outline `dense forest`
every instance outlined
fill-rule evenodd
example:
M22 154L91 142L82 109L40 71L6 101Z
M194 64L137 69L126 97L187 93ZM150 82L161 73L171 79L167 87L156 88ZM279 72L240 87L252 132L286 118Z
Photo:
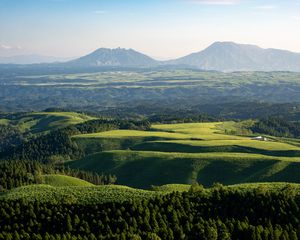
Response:
M256 122L251 128L252 131L258 133L267 134L269 135L281 137L298 138L300 137L300 122L297 122L287 121L281 118L266 118L268 119L263 119Z
M175 239L224 240L228 239L259 240L297 240L300 236L299 220L300 216L300 206L299 197L293 194L293 190L288 187L282 192L270 192L263 189L240 191L242 190L233 190L217 185L209 193L194 185L189 192L180 193L176 192L149 200L137 201L127 201L120 203L90 204L84 205L63 203L57 204L34 202L29 204L22 201L0 202L0 239L67 239L117 239L170 240Z

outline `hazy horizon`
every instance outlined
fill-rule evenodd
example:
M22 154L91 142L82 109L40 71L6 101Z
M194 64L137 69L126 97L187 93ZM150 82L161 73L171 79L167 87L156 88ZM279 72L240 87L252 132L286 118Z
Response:
M36 54L59 57L73 57L85 55L99 48L131 48L157 59L168 59L180 57L190 53L200 51L217 41L230 41L238 43L258 45L263 48L274 48L287 50L300 53L300 34L297 30L300 23L300 0L278 1L240 0L163 0L141 1L131 0L126 2L118 0L109 1L87 0L0 0L0 56L11 56L29 54Z

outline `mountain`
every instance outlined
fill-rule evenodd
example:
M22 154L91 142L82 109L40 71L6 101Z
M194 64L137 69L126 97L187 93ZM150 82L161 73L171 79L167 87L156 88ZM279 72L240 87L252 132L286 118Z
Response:
M67 61L67 59L52 57L48 57L37 55L20 55L12 57L10 56L0 57L0 63L26 64L47 63L54 63L59 66L74 68L81 67L145 67L162 66L163 68L170 67L184 67L195 68L203 70L211 70L228 72L233 71L285 71L300 72L300 53L296 53L284 50L272 49L264 49L254 45L244 44L239 44L232 42L215 42L207 48L202 51L185 56L174 60L162 61L158 61L146 55L131 49L118 48L114 49L100 48L93 52L85 56L72 60Z
M138 52L132 49L127 49L119 48L113 49L101 48L91 53L82 57L69 62L67 63L72 65L88 67L103 66L151 66L156 65L159 63L153 59L148 56Z
M46 56L31 54L29 55L20 55L0 57L0 64L36 64L45 63L64 62L70 60L70 58L63 58L48 56Z
M193 53L184 57L174 60L168 61L167 64L185 65L198 68L205 70L230 71L300 71L300 53L294 53L289 51L274 49L264 49L254 45L243 44L239 44L232 42L216 42L204 50L196 53Z

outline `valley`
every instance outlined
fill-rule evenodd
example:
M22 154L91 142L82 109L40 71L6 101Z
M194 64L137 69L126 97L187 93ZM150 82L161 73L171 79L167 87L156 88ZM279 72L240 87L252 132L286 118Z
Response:
M168 67L151 69L147 68L107 68L79 69L80 73L76 73L76 69L71 69L69 74L67 69L61 68L61 74L59 68L54 74L48 71L55 71L44 66L39 68L29 67L21 68L19 73L15 75L16 68L4 68L0 69L3 73L0 77L0 110L5 111L40 111L54 106L58 108L95 112L100 112L107 115L121 111L125 111L140 108L156 113L169 109L170 114L175 111L189 111L193 113L222 114L228 117L239 118L242 114L246 119L251 118L254 113L258 119L266 114L277 114L273 109L270 113L262 111L257 113L261 108L270 108L274 105L290 105L289 113L299 114L299 84L300 74L291 72L237 72L227 73L180 68L173 69ZM224 108L234 108L229 110L224 112ZM288 109L284 107L279 114ZM242 109L235 107L242 104ZM142 113L135 110L136 115ZM177 108L173 109L175 103Z

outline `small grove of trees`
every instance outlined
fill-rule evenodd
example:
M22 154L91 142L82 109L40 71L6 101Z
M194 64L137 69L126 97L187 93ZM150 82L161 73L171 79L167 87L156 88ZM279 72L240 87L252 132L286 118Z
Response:
M258 121L253 125L251 129L253 132L271 135L281 137L290 137L299 138L300 136L300 122L292 122L288 121L278 118L266 118L268 119L263 119Z
M63 165L61 166L56 166L55 169L55 173L63 174L65 175L74 177L79 178L94 184L97 185L102 185L115 184L117 180L117 178L116 176L111 174L107 175L102 174L98 174L94 172L90 172L77 169L72 169L68 167L64 167Z
M162 195L150 200L134 201L130 200L121 203L113 202L98 204L90 203L86 204L66 203L62 204L47 202L26 202L22 200L0 201L0 239L89 239L116 239L171 240L175 239L220 240L238 239L249 240L295 240L300 238L299 220L300 216L300 205L299 198L288 192L274 192L250 190L232 190L218 186L209 193L200 190L181 193L173 193L166 195Z
M214 117L207 114L202 114L190 112L180 112L173 111L172 113L164 114L157 114L150 116L149 117L149 121L155 123L167 123L165 124L172 123L184 123L203 122L216 122L222 120L221 118Z
M36 137L28 141L22 141L17 145L11 145L8 147L4 148L2 152L0 150L0 159L21 160L34 160L45 163L61 162L73 159L71 160L82 158L84 155L84 151L70 138L74 135L79 134L100 132L118 129L136 129L145 130L150 128L150 124L148 121L118 120L96 119L98 120L93 120L83 123L52 131L48 134Z
M22 143L23 142L25 137L23 133L20 132L17 128L10 125L6 125L0 124L0 153L9 147L14 146L16 146Z
M62 165L54 165L46 164L48 165L42 164L36 161L24 161L20 160L16 161L0 161L0 191L3 191L22 186L26 185L42 183L42 174L60 174L74 177L79 178L94 184L97 185L113 184L116 183L117 179L115 175L108 175L98 174L93 172L89 172L76 169L71 169Z

